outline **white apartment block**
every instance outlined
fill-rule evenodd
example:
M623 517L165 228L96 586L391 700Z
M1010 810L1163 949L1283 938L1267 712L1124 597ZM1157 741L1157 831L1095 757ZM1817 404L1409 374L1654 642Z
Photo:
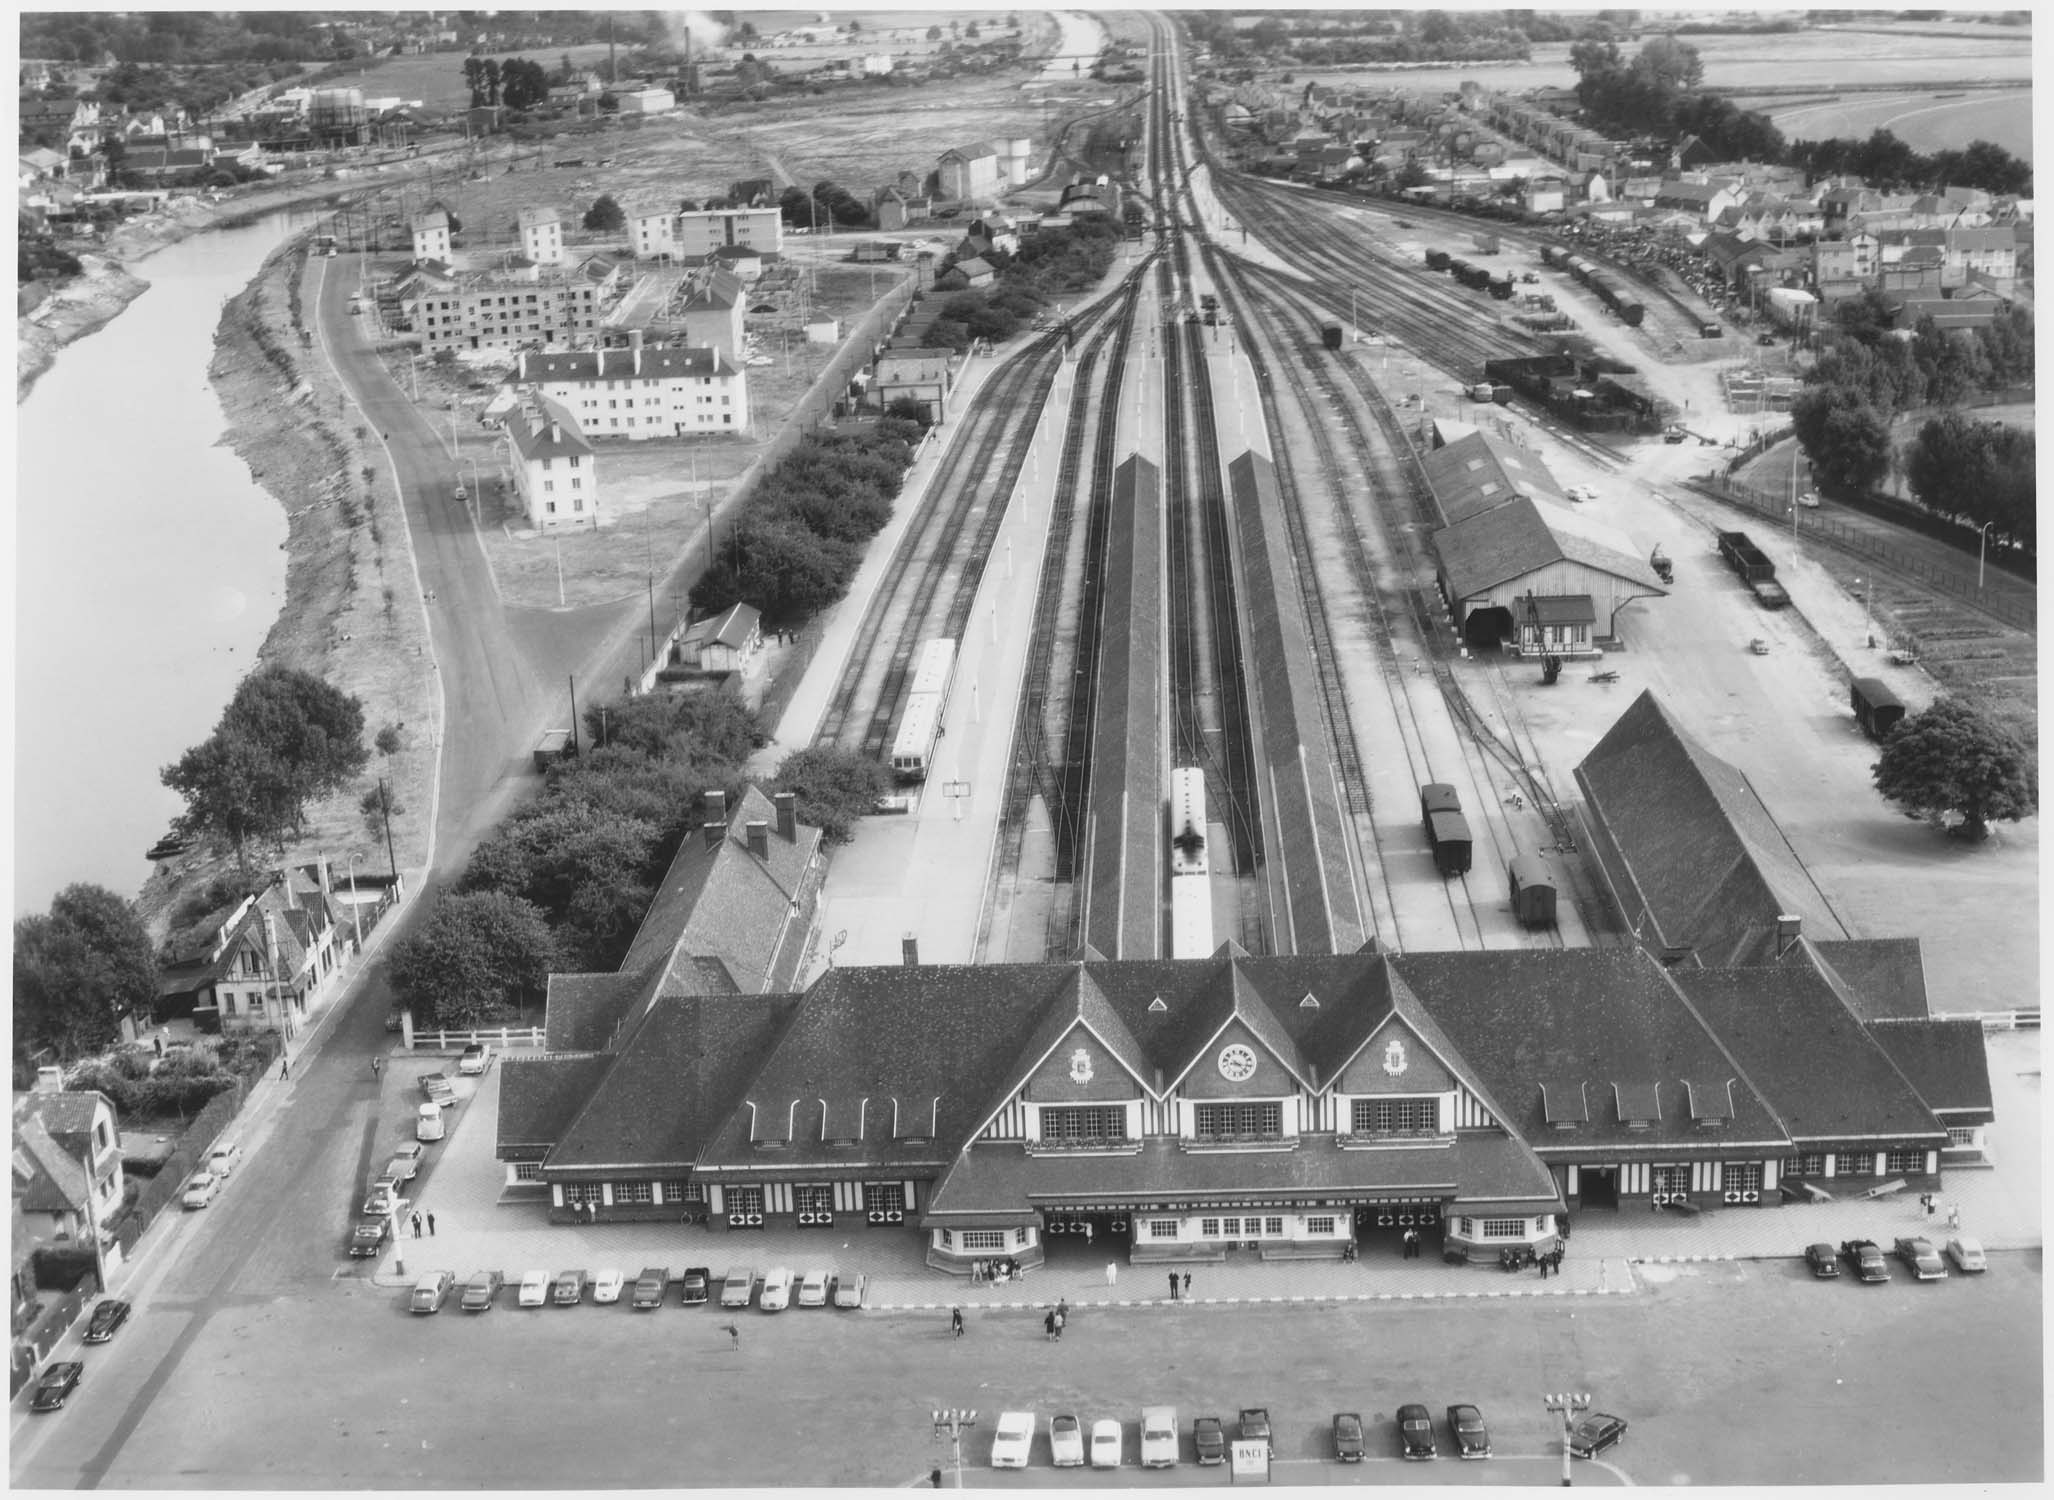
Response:
M769 208L706 210L674 213L661 212L636 215L631 221L634 251L638 257L703 258L724 247L735 246L766 254L781 252L783 231L781 210Z
M677 346L645 347L637 330L626 348L522 354L514 380L572 416L583 433L592 438L620 437L633 441L712 434L742 434L749 428L747 374L716 349Z
M542 531L597 527L599 520L599 486L594 451L574 420L559 404L544 400L539 412L520 407L508 414L505 430L516 490L523 503L530 527Z

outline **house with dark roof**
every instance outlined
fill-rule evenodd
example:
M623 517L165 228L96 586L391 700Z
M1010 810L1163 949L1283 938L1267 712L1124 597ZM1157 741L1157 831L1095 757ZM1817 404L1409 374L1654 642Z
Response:
M1445 1254L1493 1261L1505 1248L1552 1248L1565 1212L1680 1200L1700 1206L1770 1207L1818 1182L1830 1193L1889 1174L1935 1184L1949 1135L1924 1087L1954 1110L1974 1110L1973 1066L1954 1079L1943 1062L1904 1064L1849 1003L1850 987L1813 949L1770 972L1674 969L1645 949L1532 950L1250 958L1229 943L1209 959L830 969L801 994L672 993L552 1031L550 1058L505 1064L498 1155L556 1218L698 1215L725 1227L917 1228L930 1266L957 1273L992 1255L1038 1264L1048 1235L1090 1227L1105 1250L1138 1261L1214 1261L1237 1249L1273 1256L1333 1255L1418 1223L1439 1229Z
M629 331L627 347L521 352L511 383L568 412L585 440L612 438L640 441L714 433L732 435L747 432L749 413L746 371L720 349L683 344L649 345L640 329Z
M598 528L600 512L599 476L594 450L576 420L562 404L544 397L535 410L520 406L507 413L504 428L516 489L531 526L542 531L589 526Z
M1636 599L1667 595L1652 569L1622 532L1576 512L1564 492L1536 455L1473 432L1426 455L1423 463L1446 525L1432 535L1441 591L1467 641L1475 647L1499 646L1516 654L1595 655L1618 633L1618 613Z
M105 1228L121 1209L124 1191L120 1138L113 1104L97 1091L66 1091L61 1068L40 1069L34 1090L16 1101L13 1120L12 1193L14 1206L33 1241L44 1243L89 1243L92 1226L100 1226L103 1248L119 1256L115 1241Z
M156 1012L159 1018L190 1016L202 1031L289 1030L303 1023L330 990L349 952L352 931L337 925L341 912L332 889L330 866L325 861L274 871L270 884L186 935L159 967Z
M673 659L706 674L739 673L747 677L760 654L763 643L760 611L752 605L737 602L719 615L707 616L688 625L676 641Z

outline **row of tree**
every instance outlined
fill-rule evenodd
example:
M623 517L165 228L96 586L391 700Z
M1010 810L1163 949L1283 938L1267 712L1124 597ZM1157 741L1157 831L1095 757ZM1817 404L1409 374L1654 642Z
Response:
M541 64L525 58L497 59L473 55L465 58L462 66L472 108L502 105L511 110L526 110L547 102L553 76ZM555 82L569 81L559 73ZM567 57L563 66L568 69Z
M1953 405L1974 391L2006 388L2032 380L2035 348L2032 314L2022 306L2006 306L1991 324L1968 335L1938 330L1931 318L1922 318L1908 341L1893 330L1894 309L1871 291L1845 301L1836 312L1839 337L1806 374L1807 385L1792 405L1793 427L1823 489L1857 495L1876 488L1897 462L1891 434L1893 420L1901 413L1923 407ZM2006 532L2031 534L2030 520L2008 507L2003 510Z
M1796 141L1776 159L1801 167L1813 178L1851 175L1880 190L1936 190L1950 186L1982 189L1993 194L2031 196L2033 188L2032 166L1994 143L1978 139L1961 149L1946 148L1929 154L1920 153L1887 129L1877 128L1865 141L1848 138Z
M842 597L861 563L863 545L885 525L923 430L918 407L907 404L864 431L809 434L763 482L750 506L731 528L727 543L691 590L691 604L697 614L714 614L737 602L750 602L773 624L797 624Z
M1947 411L1924 422L1903 455L1904 474L1916 498L1931 511L1980 529L1986 526L2020 547L2036 548L2036 445L2033 431L1999 423L1975 420L1958 411Z
M47 913L17 917L13 927L13 1033L15 1066L46 1060L68 1061L107 1047L117 1039L124 1016L151 1016L157 981L156 957L146 930L132 903L97 884L77 883L58 891Z
M460 1028L503 1021L543 996L551 972L613 973L625 958L662 877L699 820L707 792L723 790L732 806L740 801L746 760L762 736L756 716L739 699L720 693L678 695L657 693L590 708L584 717L586 751L555 766L541 796L505 820L476 851L453 892L438 901L419 930L396 947L388 974L395 996L422 1024ZM795 792L798 817L840 842L886 789L885 771L874 759L814 747L787 757L771 787Z

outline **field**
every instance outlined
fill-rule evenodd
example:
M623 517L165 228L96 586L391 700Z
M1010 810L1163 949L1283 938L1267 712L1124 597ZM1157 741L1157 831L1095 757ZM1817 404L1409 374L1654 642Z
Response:
M2034 136L2031 90L2014 92L1972 91L1944 101L1928 91L1871 95L1846 95L1825 103L1808 103L1785 109L1776 108L1771 100L1735 99L1745 107L1765 109L1788 139L1866 138L1874 130L1885 127L1923 153L1962 148L1978 139L1992 142L2029 163L2033 158Z

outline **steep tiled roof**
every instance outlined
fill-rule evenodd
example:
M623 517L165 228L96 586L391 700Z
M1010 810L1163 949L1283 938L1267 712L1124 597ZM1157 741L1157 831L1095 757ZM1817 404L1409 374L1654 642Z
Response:
M55 1143L39 1118L31 1115L16 1121L12 1154L12 1196L28 1212L61 1213L80 1210L86 1201L87 1177L82 1160Z
M653 993L662 968L648 963L642 969L608 974L550 974L545 997L546 1048L553 1052L574 1052L610 1049L629 1020Z
M1887 1136L1907 1139L1941 1130L1928 1107L1882 1047L1815 972L1801 965L1713 971L1686 969L1676 971L1676 984L1739 1060L1747 1075L1799 1143Z
M1630 924L1643 939L1695 950L1696 961L1708 966L1763 962L1773 954L1779 914L1802 916L1806 933L1816 938L1845 937L1846 932L1742 772L1705 750L1684 732L1650 692L1643 692L1574 771L1595 822L1620 854L1624 869L1609 869Z
M1500 443L1485 433L1473 432L1425 455L1423 465L1444 519L1454 524L1482 511L1505 504L1518 495L1538 496L1560 501L1565 499L1562 489L1537 456Z
M718 349L675 346L653 346L640 349L622 348L521 354L517 379L522 382L586 384L603 380L635 378L663 379L731 376L735 371Z
M603 1079L613 1059L605 1054L587 1054L504 1059L501 1064L497 1128L497 1152L502 1158L513 1152L533 1158L556 1143Z
M1891 1019L1872 1026L1870 1034L1928 1106L1948 1124L1965 1125L1991 1122L1994 1112L1986 1046L1980 1021L1967 1017L1937 1017L1916 1019Z
M801 1003L797 996L669 996L659 999L624 1040L586 1104L564 1130L546 1160L552 1169L600 1169L630 1163L638 1166L690 1168L719 1127L733 1116L761 1058Z
M1735 1116L1720 1139L1777 1146L1788 1138L1768 1105L1747 1083L1733 1059L1680 996L1660 965L1638 948L1585 950L1410 954L1393 961L1424 1007L1462 1047L1462 1055L1490 1088L1510 1127L1541 1152L1699 1140L1700 1132L1690 1116L1684 1085L1734 1083ZM1540 1084L1580 1081L1591 1106L1589 1123L1568 1131L1550 1128ZM1627 1129L1614 1103L1615 1091L1654 1090L1661 1114L1647 1129Z
M1848 1000L1861 1018L1868 1021L1902 1018L1925 1018L1929 1013L1922 945L1918 938L1817 940L1812 944L1817 954L1843 982Z
M542 403L543 415L532 420L519 409L508 414L507 427L523 460L590 454L594 451L572 415L556 402L545 399Z

